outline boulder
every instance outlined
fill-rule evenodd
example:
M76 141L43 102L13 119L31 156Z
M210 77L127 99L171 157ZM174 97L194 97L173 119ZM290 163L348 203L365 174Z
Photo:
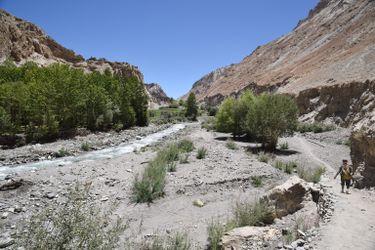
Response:
M224 250L250 249L254 249L253 247L257 246L259 242L268 242L276 239L280 236L280 232L274 228L268 227L259 227L248 226L244 227L236 228L226 233L222 238L221 245Z
M262 199L270 203L275 209L276 217L280 218L293 213L304 207L305 201L312 201L311 188L311 184L303 180L296 176L293 176L284 183L272 189L265 194Z

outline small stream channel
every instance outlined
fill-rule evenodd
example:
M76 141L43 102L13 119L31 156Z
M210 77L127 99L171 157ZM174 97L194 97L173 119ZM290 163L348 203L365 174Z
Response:
M138 140L128 143L121 144L117 146L113 147L106 148L101 150L93 151L76 156L71 156L59 158L58 159L46 160L30 163L12 166L4 166L0 167L0 180L3 180L7 175L49 167L61 167L73 163L85 161L92 161L100 159L108 159L120 156L140 149L147 146L159 141L165 137L175 133L182 129L183 129L187 126L184 124L176 124L166 129L146 136Z

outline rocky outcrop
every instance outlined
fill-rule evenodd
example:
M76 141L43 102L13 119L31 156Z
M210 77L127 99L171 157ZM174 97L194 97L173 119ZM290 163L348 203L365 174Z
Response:
M9 58L13 60L18 65L22 64L28 61L32 61L41 66L45 66L54 63L62 63L70 65L75 68L79 68L87 72L97 71L102 73L107 70L117 75L124 77L134 77L143 82L143 76L138 67L125 62L112 62L103 58L99 59L93 58L86 60L81 56L59 44L50 37L44 33L42 29L31 23L13 16L0 8L0 63Z
M363 82L354 82L346 84L337 84L330 86L325 86L317 88L308 89L300 92L295 99L299 108L301 121L309 121L313 120L318 121L329 121L346 127L354 125L361 127L372 117L375 117L375 81L367 81Z
M367 128L365 127L357 131L354 131L351 137L351 155L353 166L356 172L355 179L356 177L356 185L361 188L366 187L375 187L375 116L373 116L372 121L372 127Z
M171 104L171 98L168 97L159 84L153 83L148 83L150 84L145 84L147 91L149 95L149 107L152 108L157 108L161 106L165 106Z
M355 104L356 107L350 108L348 112L344 111L352 98L357 99L367 90L368 82L375 81L375 21L375 1L367 0L321 0L314 10L310 11L308 17L300 22L294 30L278 39L258 48L240 62L210 73L194 84L191 92L195 93L198 100L216 104L226 96L237 95L246 89L250 89L257 93L265 91L283 93L296 96L302 113L318 120L322 120L330 116L337 116L339 122L350 124L361 119L356 112L367 108L365 99L361 102ZM341 105L341 94L346 98Z

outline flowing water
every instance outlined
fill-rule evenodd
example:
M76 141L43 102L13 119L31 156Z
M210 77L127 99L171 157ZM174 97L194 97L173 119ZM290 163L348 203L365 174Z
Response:
M116 157L135 151L159 141L163 138L172 134L186 127L184 124L175 124L167 129L151 134L133 142L121 144L117 146L95 151L90 152L76 156L71 156L55 159L50 160L46 160L30 163L20 165L10 166L6 166L0 167L0 180L4 179L7 175L21 172L34 170L47 167L59 167L67 165L73 163L85 161L91 161L101 159L107 159Z

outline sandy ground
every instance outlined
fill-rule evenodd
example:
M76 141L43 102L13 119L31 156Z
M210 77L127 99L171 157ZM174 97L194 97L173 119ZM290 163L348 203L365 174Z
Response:
M141 173L146 165L156 154L155 149L161 147L163 142L139 152L130 153L116 158L77 163L62 167L42 169L34 172L22 173L20 177L32 182L33 185L12 191L0 192L0 214L17 205L23 208L21 213L10 213L8 217L2 220L7 233L15 231L20 220L52 203L58 205L68 188L78 180L82 182L92 182L92 192L96 198L95 202L105 209L113 202L119 203L115 213L130 221L126 236L140 241L152 234L164 234L176 232L187 232L195 249L203 249L207 243L207 225L213 219L224 219L231 216L233 206L240 200L250 200L260 196L269 189L284 182L289 176L268 164L259 162L256 156L246 150L249 144L244 142L236 142L239 150L231 150L225 146L228 135L202 130L199 124L190 124L186 129L168 138L164 143L182 138L187 138L193 141L196 149L191 153L187 164L177 164L177 172L167 174L166 196L150 204L134 204L131 199L132 183L136 175ZM357 249L354 244L359 242L355 235L367 242L364 249L371 249L374 232L374 199L367 199L374 192L356 191L351 195L340 195L338 181L332 181L332 175L343 158L349 158L349 147L342 145L338 145L321 137L297 135L289 138L282 138L280 142L287 141L290 147L289 154L279 154L275 158L285 160L294 160L306 167L326 165L329 170L324 180L337 195L337 207L331 222L322 226L320 241L316 242L316 249ZM207 158L200 160L196 159L196 150L203 145L208 151ZM251 176L263 176L263 187L252 187ZM352 248L335 248L337 244L330 245L332 240L336 238ZM193 205L194 199L200 199L206 204L200 208ZM52 199L45 198L45 194L50 192L56 193L56 198ZM330 138L341 136L344 140L347 134L343 133L339 135L326 136ZM350 237L341 237L335 232L352 235Z

